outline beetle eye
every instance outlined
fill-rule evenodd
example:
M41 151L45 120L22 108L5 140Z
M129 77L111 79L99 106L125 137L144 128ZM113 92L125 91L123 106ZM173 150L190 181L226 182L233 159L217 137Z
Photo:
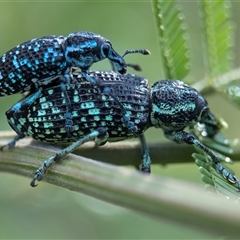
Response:
M209 115L209 108L208 107L204 107L201 112L199 116L199 119L204 119L208 117Z
M102 46L102 52L106 57L110 54L109 53L111 47L110 44L106 43L105 42Z

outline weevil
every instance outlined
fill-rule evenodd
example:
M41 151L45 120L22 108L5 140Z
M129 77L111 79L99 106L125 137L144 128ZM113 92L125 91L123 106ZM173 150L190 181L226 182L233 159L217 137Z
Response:
M107 58L111 62L113 69L121 74L125 74L127 70L127 66L135 67L135 65L125 63L124 56L130 53L140 53L146 55L151 54L147 49L132 50L127 50L121 57L114 49L110 41L99 35L91 32L85 32L81 31L71 33L66 37L55 35L46 36L39 38L32 39L21 44L10 50L0 58L0 96L4 96L27 91L34 92L41 87L50 83L60 84L67 107L65 115L65 127L71 133L73 123L71 114L72 110L71 102L66 90L66 85L72 82L72 69L81 68L82 79L89 81L92 85L96 85L102 89L102 92L109 94L121 106L125 123L130 131L136 132L136 127L131 123L125 113L125 111L121 104L111 91L111 89L105 86L97 76L89 76L89 68L95 63Z
M59 160L86 142L94 140L97 145L104 145L107 141L112 142L133 138L136 136L125 126L121 108L112 97L107 94L102 93L98 87L92 87L89 82L82 81L82 75L77 73L73 75L76 80L74 84L66 85L66 90L70 98L72 109L72 116L74 121L73 130L70 137L65 127L64 114L66 111L66 101L63 97L63 93L60 86L47 86L28 96L6 112L8 122L18 135L7 145L11 149L19 139L29 136L38 140L51 143L58 143L71 142L73 143L55 155L47 159L37 170L31 182L31 186L36 186L36 180L40 181L44 176L46 171L54 162ZM198 91L178 80L162 80L156 82L149 87L147 79L133 74L120 75L115 72L97 72L88 72L91 77L97 76L107 87L111 88L113 93L123 105L126 110L126 114L132 123L137 126L137 133L141 142L143 151L143 155L140 170L146 173L150 173L151 169L151 159L143 133L150 127L161 128L165 136L169 139L177 143L183 143L193 145L207 154L211 159L217 171L221 172L224 177L230 182L239 186L239 180L222 165L216 155L193 135L184 130L188 127L191 129L198 123L205 124L205 130L208 137L212 137L220 130L218 122L216 118L209 108L206 100Z

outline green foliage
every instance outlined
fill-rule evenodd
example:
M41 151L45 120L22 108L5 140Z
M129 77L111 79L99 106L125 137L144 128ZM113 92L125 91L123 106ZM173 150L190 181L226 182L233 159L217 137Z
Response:
M190 68L189 65L188 42L187 44L188 36L186 33L186 25L184 22L184 16L179 7L175 3L175 1L163 1L153 0L153 5L154 13L156 21L158 33L158 38L160 46L162 57L164 61L163 66L165 70L165 77L171 79L181 79L186 76Z
M222 0L220 1L204 1L199 1L200 22L203 47L203 56L205 64L205 73L207 81L204 81L205 87L220 87L217 79L220 75L228 71L232 68L233 44L233 24L230 18L231 8L230 2ZM162 57L164 59L163 66L165 68L167 77L172 79L177 78L181 79L188 73L189 67L188 49L186 46L187 41L186 37L186 31L183 14L174 1L170 1L152 0L153 4L154 12L157 24L158 36ZM202 180L212 187L216 192L221 193L228 197L239 197L238 185L231 184L219 173L214 169L214 164L206 154L201 152L192 155L203 176ZM204 127L202 129L200 124L190 131L197 137L223 161L232 162L228 155L232 153L232 150L228 140L220 133L213 138L208 138L204 136ZM236 94L240 95L239 87L234 86L234 93L232 98L236 99ZM220 129L226 125L222 119L219 119ZM230 95L229 86L225 92Z
M203 44L203 52L205 63L205 72L206 76L210 81L216 79L216 77L230 70L233 66L233 41L234 31L233 24L230 18L231 14L231 3L225 0L215 1L201 0L203 1L199 1L199 8L201 17L201 21Z
M239 183L232 184L224 178L221 173L217 172L211 159L205 154L197 149L196 149L198 153L195 153L192 155L195 160L195 163L199 166L199 170L202 175L202 180L208 185L208 189L210 189L215 192L223 194L228 197L236 201L239 196ZM226 139L221 132L220 132L210 139L203 136L204 134L204 128L200 127L201 126L197 126L193 129L192 133L200 139L202 143L214 152L222 162L233 163L233 161L228 156L233 153L229 140ZM233 174L235 173L225 165L224 166L227 170Z
M234 184L234 185L228 182L223 178L221 173L217 172L212 164L211 158L210 160L209 157L205 155L205 156L201 153L195 153L192 155L195 160L195 163L199 166L199 170L202 174L202 180L207 184L207 188L208 190L216 193L220 193L236 201L238 201L239 195L238 188L239 188L238 184Z

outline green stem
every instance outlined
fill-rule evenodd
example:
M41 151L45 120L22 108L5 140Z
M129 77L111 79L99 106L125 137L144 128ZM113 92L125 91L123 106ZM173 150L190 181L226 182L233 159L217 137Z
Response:
M134 170L123 167L118 167L89 159L72 154L69 154L65 159L58 164L54 164L49 170L44 179L46 182L100 199L153 217L173 221L177 224L187 225L192 228L199 228L203 231L207 231L215 235L223 234L232 237L239 237L240 231L239 225L240 217L240 209L230 200L226 201L218 196L208 194L200 187L196 185L168 178L164 178L152 175L150 176L142 175ZM30 177L35 169L48 157L56 153L60 148L34 141L30 144L30 139L22 139L13 151L7 151L1 152L0 167L1 171L11 172ZM6 137L2 137L0 141L1 145L6 143ZM169 157L175 151L171 150L167 159L174 159L174 157ZM118 155L114 154L111 158ZM157 150L162 153L161 149Z

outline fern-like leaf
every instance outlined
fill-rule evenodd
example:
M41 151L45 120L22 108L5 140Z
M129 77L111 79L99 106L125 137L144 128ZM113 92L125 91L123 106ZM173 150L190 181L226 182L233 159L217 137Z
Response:
M216 1L200 0L199 2L200 8L201 20L203 43L204 46L203 53L205 65L205 72L210 84L214 84L216 87L217 83L215 81L218 76L228 71L232 68L233 64L233 41L234 31L233 24L231 20L231 5L230 1L222 0Z
M230 183L227 179L224 178L222 174L217 171L212 160L204 153L196 148L197 152L192 155L195 160L196 165L197 164L202 175L202 180L207 184L209 189L213 191L223 195L236 201L237 201L240 196L239 187L239 182L234 184ZM228 157L232 152L230 141L224 137L221 131L212 138L208 138L204 136L204 127L198 126L192 129L192 133L201 140L201 142L215 153L221 161L224 161L228 163L232 163L232 160ZM228 167L224 166L230 173L234 174L234 172Z
M162 57L163 61L164 61L163 66L165 69L165 77L171 79L181 79L186 76L190 69L189 64L188 44L187 42L188 38L186 32L186 25L184 22L184 16L180 9L176 5L175 1L170 1L152 0L153 4L154 13L157 25L158 35Z

